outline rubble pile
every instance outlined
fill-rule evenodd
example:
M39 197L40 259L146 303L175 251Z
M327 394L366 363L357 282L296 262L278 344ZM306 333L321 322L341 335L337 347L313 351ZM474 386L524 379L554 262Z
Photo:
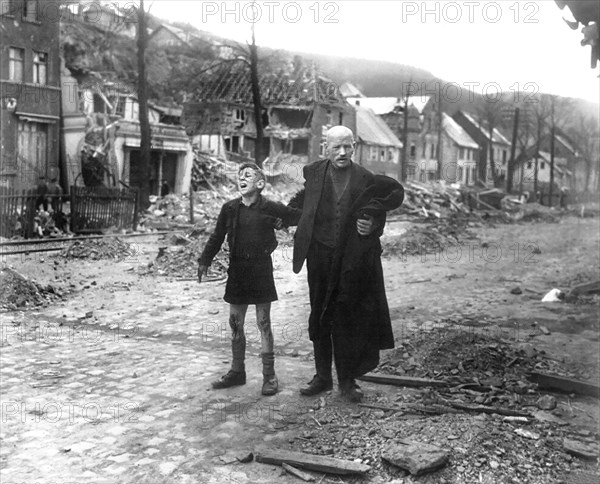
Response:
M392 213L406 214L414 217L427 219L447 217L452 213L459 212L465 214L469 214L469 207L463 203L463 195L456 184L449 185L443 182L435 182L427 184L423 184L412 181L408 181L403 184L405 191L405 197L402 206Z
M0 309L5 310L15 310L21 308L28 308L48 304L53 301L64 299L62 292L58 289L51 285L41 285L36 282L25 277L10 267L4 266L0 268Z
M232 170L228 163L201 151L194 150L194 161L192 169L192 177L191 182L193 190L196 191L203 189L214 189L219 185L226 185L231 182L231 174L235 175L235 168Z
M444 386L416 388L381 386L367 392L365 401L357 406L348 405L333 392L322 397L299 418L291 414L285 424L301 423L307 429L291 442L294 450L360 462L371 465L370 482L403 482L409 472L385 459L393 443L410 441L434 446L449 454L449 460L439 470L433 466L418 481L426 483L452 482L521 483L575 482L575 476L587 473L597 477L598 432L580 420L582 412L588 421L597 404L593 398L581 397L575 404L573 396L563 398L539 392L536 384L527 381L527 373L532 369L572 375L572 369L527 345L514 345L502 339L458 330L438 329L408 337L393 351L387 353L377 373L434 378Z
M204 247L207 237L204 230L197 229L185 236L174 236L168 241L169 245L161 247L155 260L150 262L143 273L145 275L154 275L169 276L187 279L195 279L197 276L198 262L197 261ZM218 253L209 269L208 280L224 278L227 270L227 263L228 257L227 244L224 244L221 251Z
M66 248L61 251L60 256L64 258L72 259L107 260L122 261L126 259L132 259L138 255L138 251L136 246L123 241L116 237L96 240L77 240L70 243Z
M478 237L468 228L473 225L464 217L459 214L450 214L448 217L440 219L435 222L414 224L405 232L397 236L389 236L382 240L383 256L410 255L420 255L430 253L436 253L461 244L466 240L476 239Z
M517 212L513 216L514 220L520 222L539 222L556 223L558 219L556 212L549 207L541 205L538 203L529 203L520 205Z

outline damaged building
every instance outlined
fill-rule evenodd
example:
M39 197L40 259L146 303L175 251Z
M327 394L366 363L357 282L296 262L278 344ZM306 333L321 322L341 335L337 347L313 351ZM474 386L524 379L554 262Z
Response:
M35 188L42 176L51 179L59 177L60 74L59 41L59 22L47 20L40 12L40 4L35 1L1 1L0 28L2 38L0 72L1 107L0 120L1 133L0 186L19 190Z
M356 131L356 116L353 108L345 102L335 83L318 74L314 68L301 67L291 72L272 73L261 75L259 81L263 111L261 119L264 133L263 152L268 158L263 162L268 175L281 174L289 164L305 164L324 155L326 131L332 126L340 124ZM194 136L194 142L200 150L233 161L253 160L257 134L249 69L242 63L221 63L205 73L198 83L199 87L194 96L195 100L184 106L183 122Z
M151 128L151 147L150 174L141 173L140 144L139 105L136 97L122 85L105 82L93 78L77 81L64 71L63 76L63 96L63 151L64 167L69 186L77 184L115 186L125 185L138 188L144 179L150 177L151 194L159 194L163 186L176 193L186 192L189 188L193 158L190 140L180 123L181 109L150 105L148 111Z

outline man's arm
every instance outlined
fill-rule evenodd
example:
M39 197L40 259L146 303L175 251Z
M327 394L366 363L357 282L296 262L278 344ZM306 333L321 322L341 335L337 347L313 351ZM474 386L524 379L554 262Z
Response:
M269 214L280 219L285 227L297 225L302 213L301 209L297 208L277 202L271 202L269 209Z
M386 212L400 207L404 199L404 187L397 181L389 177L377 175L375 181L375 194L367 204L361 210L357 222L357 229L360 235L370 235L374 233L377 236L381 236L385 225L386 217Z

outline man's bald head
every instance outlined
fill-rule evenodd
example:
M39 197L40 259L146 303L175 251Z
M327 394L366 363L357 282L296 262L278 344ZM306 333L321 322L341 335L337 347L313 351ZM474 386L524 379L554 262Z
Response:
M326 136L327 152L328 157L336 168L345 168L351 165L354 150L354 136L352 130L344 126L339 125L329 129Z

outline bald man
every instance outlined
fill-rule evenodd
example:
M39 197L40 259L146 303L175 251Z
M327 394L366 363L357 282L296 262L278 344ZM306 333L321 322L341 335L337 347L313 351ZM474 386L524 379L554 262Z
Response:
M309 321L309 337L313 343L316 373L312 380L299 391L308 397L333 389L332 359L335 363L340 394L352 402L359 402L363 395L355 379L378 366L380 349L393 348L394 340L386 297L380 256L381 252L380 238L385 224L386 212L401 205L404 195L403 187L394 179L374 174L353 162L355 145L353 132L345 126L335 126L328 131L326 139L326 158L307 165L302 169L305 180L304 188L293 197L289 205L303 210L294 239L293 271L299 273L306 259L311 310Z

